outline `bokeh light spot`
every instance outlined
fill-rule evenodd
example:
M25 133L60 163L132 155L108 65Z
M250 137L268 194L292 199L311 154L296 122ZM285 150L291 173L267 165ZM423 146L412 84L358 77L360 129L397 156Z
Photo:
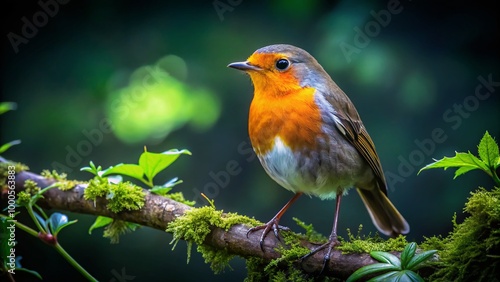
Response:
M115 135L125 143L158 143L162 141L173 131L180 128L188 123L197 130L205 130L210 128L218 119L220 112L220 105L218 100L212 92L208 89L199 90L189 86L179 79L187 76L187 66L183 59L177 56L170 55L160 59L154 66L143 66L134 71L130 76L130 83L123 88L112 91L108 95L107 113L112 124ZM175 77L167 70L176 70Z

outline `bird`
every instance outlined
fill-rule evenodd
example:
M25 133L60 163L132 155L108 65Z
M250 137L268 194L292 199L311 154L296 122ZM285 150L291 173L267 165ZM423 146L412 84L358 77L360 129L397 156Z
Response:
M276 44L263 47L257 50L245 61L230 63L228 67L248 73L254 88L254 92L249 111L248 124L248 133L253 149L267 174L282 187L295 194L273 218L264 225L250 228L246 235L263 229L260 239L260 247L264 253L263 245L266 235L272 231L279 240L279 230L288 229L279 225L280 219L291 205L302 195L316 196L323 200L335 199L335 206L332 230L327 242L311 251L304 259L326 248L326 253L323 259L323 271L330 259L332 250L339 242L337 238L337 229L341 200L351 188L356 188L375 226L381 233L392 237L410 232L409 225L387 196L387 186L380 160L373 143L353 103L312 55L301 48L286 44Z

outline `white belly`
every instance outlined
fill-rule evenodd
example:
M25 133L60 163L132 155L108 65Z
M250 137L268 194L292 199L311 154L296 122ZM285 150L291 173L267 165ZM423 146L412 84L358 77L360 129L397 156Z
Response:
M283 187L295 193L302 192L306 194L318 196L323 199L330 199L335 197L340 188L343 192L345 186L339 183L341 185L334 184L329 181L329 174L320 170L312 172L308 167L315 167L313 164L312 166L307 162L315 160L305 158L301 159L299 154L295 153L278 137L276 137L273 148L265 155L260 158L261 163L270 177Z

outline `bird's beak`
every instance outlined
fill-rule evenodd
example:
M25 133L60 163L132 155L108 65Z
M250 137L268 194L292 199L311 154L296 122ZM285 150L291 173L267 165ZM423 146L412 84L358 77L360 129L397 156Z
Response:
M258 67L249 63L250 62L244 61L246 62L237 62L231 63L226 67L228 67L244 71L254 70L257 71L262 69Z

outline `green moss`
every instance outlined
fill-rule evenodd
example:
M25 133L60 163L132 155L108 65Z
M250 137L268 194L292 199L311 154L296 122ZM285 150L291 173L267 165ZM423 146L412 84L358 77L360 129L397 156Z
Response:
M4 187L7 182L9 174L10 175L12 175L12 166L14 169L15 173L19 173L20 172L29 170L29 167L21 163L12 162L8 162L4 163L5 162L0 162L0 187Z
M31 195L35 195L36 193L40 192L41 189L40 188L36 182L32 180L29 179L25 181L24 186L24 191L25 191Z
M440 260L434 264L439 268L430 278L435 281L494 281L499 278L497 274L500 266L500 188L494 188L491 192L481 188L475 192L471 192L471 196L465 206L464 211L470 214L462 223L458 224L455 216L453 220L454 230L446 237L435 237L427 238L422 247L433 248L439 250Z
M306 224L297 218L293 218L296 223L305 230L305 234L299 234L289 231L280 231L284 244L277 246L277 250L282 256L267 263L262 260L254 258L247 260L247 267L248 275L245 281L337 281L336 279L325 277L320 278L324 280L317 280L321 277L313 276L300 270L299 266L301 258L308 254L311 251L300 243L305 240L321 243L327 241L327 238L315 231L312 224Z
M341 281L334 278L326 277L316 277L302 271L297 265L302 257L308 254L310 250L300 244L304 240L321 243L326 242L327 238L315 231L312 224L307 224L294 217L296 224L305 230L305 234L299 234L288 231L283 231L280 233L283 239L284 244L277 246L277 250L282 256L267 263L262 260L252 258L247 260L248 278L244 281L316 281L320 278L324 281ZM375 236L361 236L362 226L358 229L358 235L353 235L348 229L348 241L339 238L341 244L335 248L345 253L368 253L375 250L380 251L402 251L407 244L406 238L402 236L385 240L376 234Z
M33 195L37 194L40 190L40 188L37 183L32 180L26 180L24 184L24 190L18 193L17 196L17 202L20 206L24 206L28 205Z
M303 282L310 282L317 281L316 278L318 277L313 277L304 273L296 268L292 267L291 267L286 270L278 271L269 276L269 281L278 282L294 281L294 282L298 281Z
M12 170L12 166L14 166L14 171L17 173L29 170L29 167L24 164L16 162L1 162L0 165L0 175L7 176L9 171Z
M110 189L108 186L108 182L106 178L97 178L97 177L90 180L87 187L84 191L84 198L87 200L95 200L99 197L104 197L109 193Z
M42 176L48 179L53 179L58 182L58 189L62 190L64 191L73 189L75 186L84 182L73 180L67 180L67 175L64 173L59 174L57 171L53 170L52 172L48 170L43 170L41 174L41 176Z
M124 210L137 210L143 207L145 199L145 193L142 188L129 182L121 182L117 184L108 183L107 178L99 178L97 177L89 181L89 185L84 191L84 198L88 200L95 200L99 197L105 197L108 201L107 208L111 211L117 213Z
M282 231L280 233L283 238L284 244L277 247L277 251L282 255L280 257L271 261L263 270L267 273L272 273L276 271L277 267L281 264L281 265L286 264L289 268L294 268L292 264L310 252L310 250L300 244L301 240L305 237L290 231Z
M31 194L25 191L22 191L17 194L17 204L21 206L25 206L29 203L31 198Z
M134 223L130 223L125 221L114 219L110 224L106 226L104 232L103 237L110 238L110 240L112 244L117 243L119 243L119 239L120 235L134 231L136 228L140 226L140 225Z
M314 229L312 224L307 224L297 218L294 217L293 219L299 227L303 228L305 231L305 239L312 242L326 242L327 238L320 233L319 233Z
M301 271L297 264L298 264L297 260L294 260L294 262L286 262L286 266L283 266L270 269L268 264L264 263L266 262L261 259L255 258L249 258L246 263L248 274L244 281L246 282L259 281L270 281L283 282L287 281L302 282L322 281L326 282L331 281L331 282L344 281L335 278L327 277L320 277L313 274L309 274ZM262 271L265 267L268 271Z
M301 245L301 240L306 239L307 235L297 234L290 231L283 231L280 233L283 238L284 244L277 247L277 251L282 255L278 258L273 260L263 267L263 271L266 276L265 280L272 281L314 281L311 277L297 268L297 264L303 256L307 255L310 251L309 249ZM311 225L303 225L308 228L306 229L311 231L313 230ZM303 222L297 220L298 224Z
M206 263L210 264L211 269L213 270L216 275L224 271L228 266L232 270L231 266L229 264L230 261L234 256L230 254L225 250L221 250L205 245L198 245L197 250L200 254L201 253Z
M255 257L250 257L246 259L247 276L244 281L245 282L261 281L265 281L266 275L263 271L263 270L267 264L263 259Z
M440 235L437 236L427 237L424 236L424 242L420 243L419 246L424 250L444 250L446 247L448 243L449 239L449 237L443 237Z
M402 251L408 243L405 236L401 235L395 238L390 238L386 240L380 237L377 232L373 237L371 234L365 235L360 235L362 230L362 225L360 225L356 236L351 233L350 229L347 229L348 233L348 242L339 237L341 244L336 248L342 251L342 253L369 253L373 251L381 251L385 252L392 251Z
M173 200L187 205L193 207L196 203L197 202L193 201L186 200L182 192L177 192L173 193L169 193L164 196Z
M188 263L190 257L192 242L198 245L197 251L201 253L207 263L210 263L211 267L217 274L227 267L229 262L234 257L225 250L219 250L206 246L202 246L207 235L211 232L212 228L217 227L221 228L227 231L232 226L236 224L245 224L250 226L254 226L260 224L257 220L234 213L228 213L224 214L222 210L216 210L212 205L199 208L194 208L188 211L182 216L178 218L173 222L168 225L166 231L173 233L173 238L172 242L175 247L179 240L186 240L188 244Z

